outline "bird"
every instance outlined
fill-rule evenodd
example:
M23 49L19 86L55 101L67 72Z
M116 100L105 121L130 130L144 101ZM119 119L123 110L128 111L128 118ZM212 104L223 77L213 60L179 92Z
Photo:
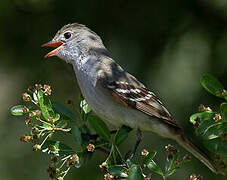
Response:
M136 149L141 139L141 135L143 131L151 131L165 138L168 138L174 140L197 158L209 168L212 172L217 173L216 167L205 153L187 137L184 134L183 130L164 106L163 104L153 92L147 88L138 80L132 75L126 71L118 64L114 60L105 46L101 38L93 31L84 25L77 23L72 23L64 26L58 31L52 40L42 45L44 47L55 47L55 49L48 53L45 58L56 56L73 66L77 81L83 96L95 114L105 121L116 127L123 125L136 129L138 133L138 142L134 150Z

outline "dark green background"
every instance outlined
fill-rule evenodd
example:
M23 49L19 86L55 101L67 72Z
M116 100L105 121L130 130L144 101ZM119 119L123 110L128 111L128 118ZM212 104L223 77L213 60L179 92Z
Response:
M30 145L19 142L20 136L25 134L26 130L23 119L11 116L9 112L10 107L21 102L21 94L27 86L35 83L50 84L54 90L53 99L64 102L68 99L72 99L76 101L79 90L70 66L57 58L46 59L42 58L49 50L41 48L41 44L51 39L59 28L68 23L78 22L86 25L99 34L114 58L118 62L128 71L133 74L149 88L155 91L171 113L191 137L193 129L188 121L191 114L196 111L200 103L211 106L212 109L217 109L221 101L208 93L200 86L199 80L203 73L210 73L217 77L227 88L227 60L227 2L223 0L173 0L169 1L163 0L156 1L152 0L134 1L72 0L0 0L0 132L0 180L33 180L48 179L46 171L49 162L48 155L32 152ZM79 169L74 169L66 179L73 179L94 180L103 179L103 175L97 166L104 160L103 154L97 153L87 166ZM187 164L169 179L189 179L189 175L193 173L203 175L205 180L214 179L226 179L222 176L213 174L201 163L193 158L192 162ZM169 143L175 144L175 142L161 138L151 133L145 133L143 142L140 148L159 150L157 161L164 165L164 146ZM133 132L127 143L121 146L121 150L126 151L132 146L135 139ZM154 174L153 179L162 179ZM181 152L186 152L178 146Z

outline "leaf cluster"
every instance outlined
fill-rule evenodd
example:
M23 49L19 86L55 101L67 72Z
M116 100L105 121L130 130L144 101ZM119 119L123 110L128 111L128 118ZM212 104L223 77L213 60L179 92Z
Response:
M217 167L222 174L227 173L227 101L227 93L222 84L214 77L212 75L206 74L201 78L200 83L207 91L215 96L224 100L225 101L220 104L220 108L219 112L211 110L211 108L200 105L199 108L199 112L194 114L190 116L190 122L194 125L196 134L200 139L207 151L211 153L217 164Z
M27 92L22 94L22 97L26 105L18 105L11 108L12 115L19 116L25 116L25 122L29 129L30 133L21 137L21 141L24 142L33 143L33 151L40 151L44 153L48 153L51 157L51 162L47 169L49 176L53 179L63 180L69 172L71 168L79 168L86 165L96 151L100 151L104 153L103 161L100 166L100 168L104 173L104 179L123 179L134 180L151 179L151 175L155 173L159 175L164 179L175 173L178 168L184 163L190 160L189 156L179 157L179 152L171 145L166 146L167 155L165 168L163 170L154 160L157 151L148 151L144 149L141 153L140 160L136 162L131 156L127 156L130 152L123 156L118 147L125 142L132 129L126 126L123 126L116 130L111 131L105 123L104 121L94 114L85 100L81 98L78 110L72 101L68 101L66 105L56 102L50 100L51 88L47 85L36 84L34 87L30 87ZM76 148L71 147L60 141L54 135L60 132L70 136L71 136Z

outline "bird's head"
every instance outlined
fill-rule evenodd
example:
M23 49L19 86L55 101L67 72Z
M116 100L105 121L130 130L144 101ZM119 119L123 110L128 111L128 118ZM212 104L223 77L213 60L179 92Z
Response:
M80 55L85 53L89 51L91 49L100 48L105 48L100 37L94 32L90 30L90 29L83 25L75 23L71 24L69 24L64 26L58 31L53 39L49 42L42 45L44 47L55 47L57 48L50 52L44 57L48 58L47 57L57 56L62 59L69 63L71 63L77 59Z

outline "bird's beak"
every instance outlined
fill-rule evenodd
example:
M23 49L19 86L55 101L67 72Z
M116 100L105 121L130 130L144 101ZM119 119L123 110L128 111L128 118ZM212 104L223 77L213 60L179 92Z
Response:
M58 47L44 56L46 58L54 56L56 56L57 53L63 48L64 48L65 43L61 41L52 41L48 42L42 45L42 47Z

